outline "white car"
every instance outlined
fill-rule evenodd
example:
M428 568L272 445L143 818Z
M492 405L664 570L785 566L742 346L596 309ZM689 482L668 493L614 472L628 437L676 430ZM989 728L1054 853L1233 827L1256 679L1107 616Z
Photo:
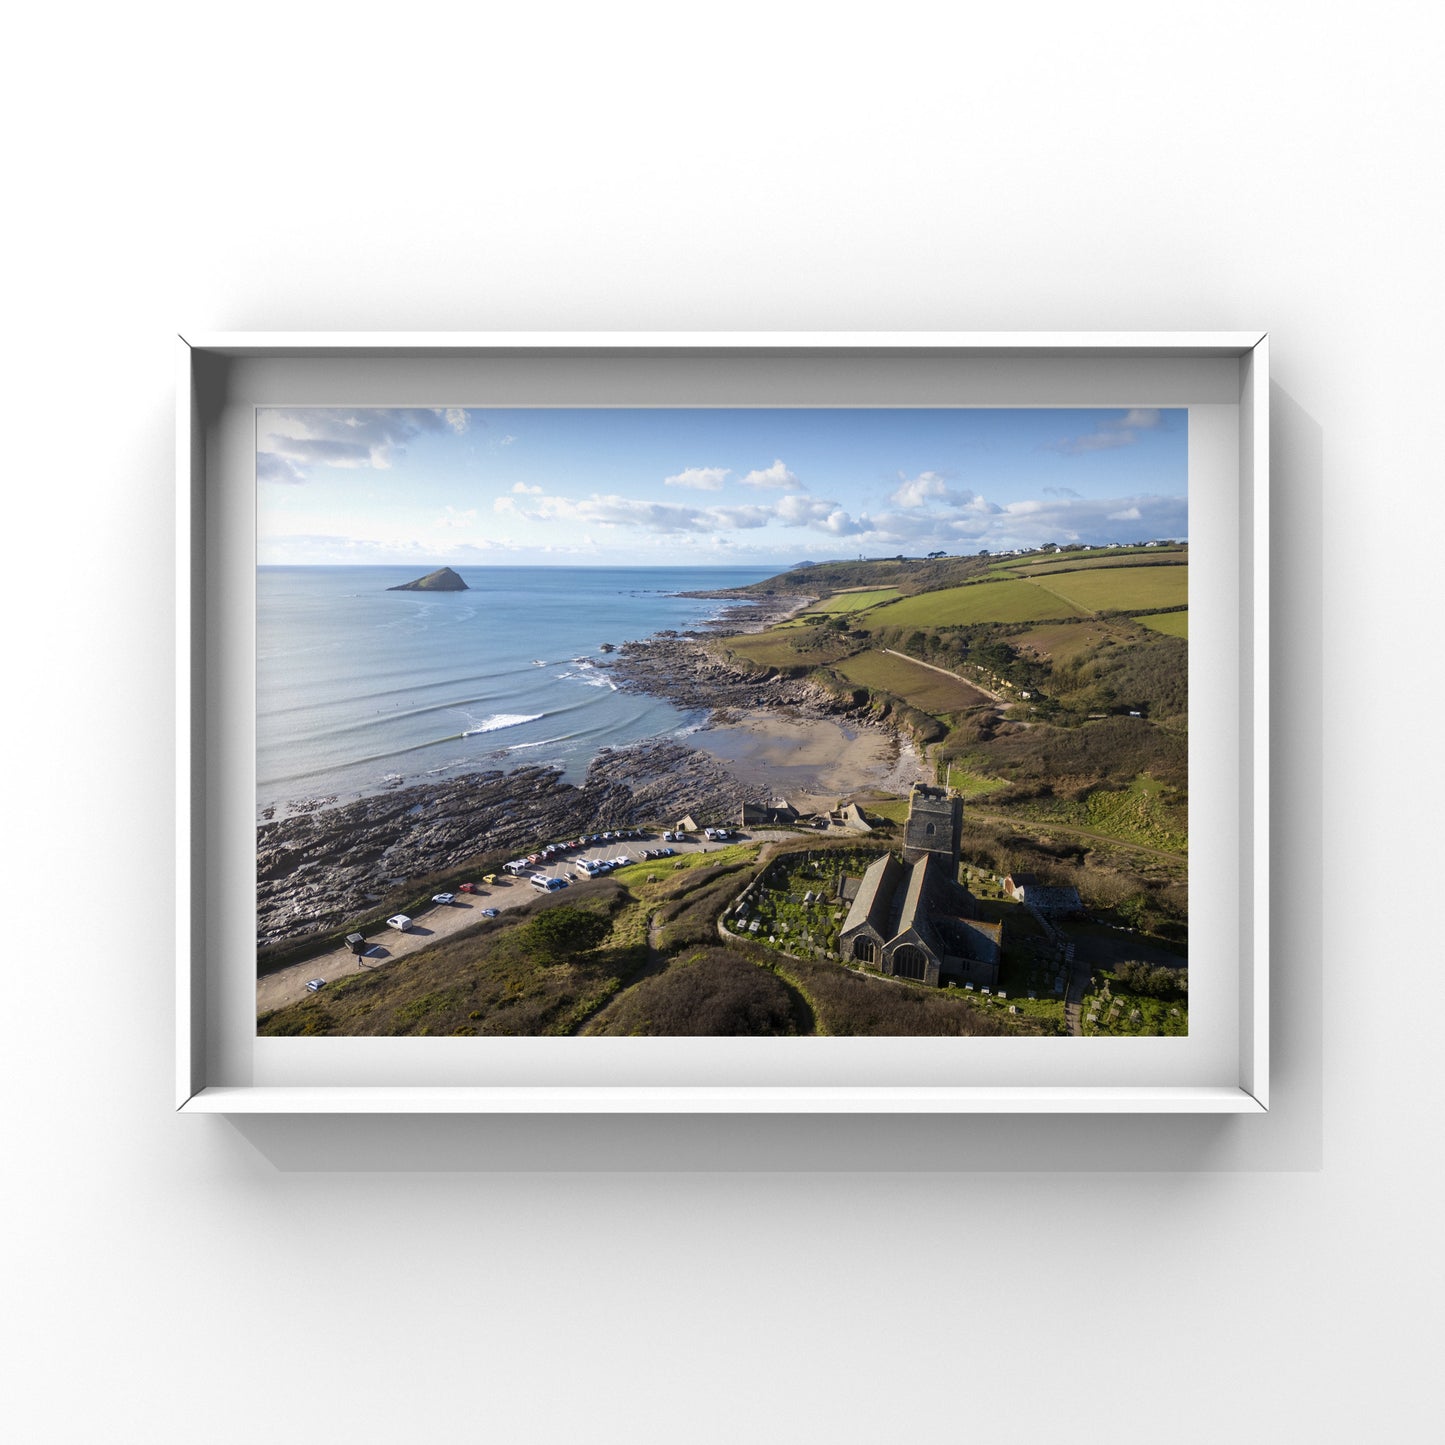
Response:
M307 981L306 986L307 989L314 992L319 990L326 984L324 979L317 978Z
M403 932L407 931L411 927L412 919L407 915L403 914L399 914L388 918L386 921L387 926Z
M432 896L431 900L434 904L447 905L454 903L455 899L455 894L448 892L444 892Z

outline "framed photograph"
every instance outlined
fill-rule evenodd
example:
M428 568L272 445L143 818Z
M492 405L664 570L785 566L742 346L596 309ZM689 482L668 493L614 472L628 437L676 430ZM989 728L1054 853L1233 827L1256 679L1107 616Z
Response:
M200 1112L1256 1112L1268 1108L1268 365L1263 333L1184 334L615 334L231 335L182 338L178 384L178 1109Z

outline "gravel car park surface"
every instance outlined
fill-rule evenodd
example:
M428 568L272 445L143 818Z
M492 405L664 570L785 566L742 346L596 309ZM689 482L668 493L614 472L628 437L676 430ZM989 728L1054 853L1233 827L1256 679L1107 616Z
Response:
M357 956L343 945L257 979L257 1017L305 997L308 981L319 978L327 981L385 966L388 962L419 950L482 919L482 909L493 908L505 913L545 895L523 875L491 886L478 885L477 893L457 894L450 905L434 904L413 917L413 926L406 934L387 928L371 935L369 952ZM605 840L528 871L546 876L564 878L570 885L580 881L572 864L578 858L612 859L625 854L630 861L643 861L644 850L671 847L676 856L696 851L713 851L762 836L753 832L734 833L727 844L704 838L663 843L660 829L639 840Z

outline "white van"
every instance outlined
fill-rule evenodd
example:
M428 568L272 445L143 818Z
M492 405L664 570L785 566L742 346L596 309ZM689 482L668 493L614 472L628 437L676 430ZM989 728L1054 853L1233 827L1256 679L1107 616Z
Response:
M547 876L535 873L531 878L532 885L542 891L554 891L566 886L565 881L560 878Z

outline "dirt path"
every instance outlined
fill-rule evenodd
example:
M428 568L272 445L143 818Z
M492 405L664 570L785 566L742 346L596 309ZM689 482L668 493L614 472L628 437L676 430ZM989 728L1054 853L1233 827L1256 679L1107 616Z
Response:
M958 681L987 697L1002 706L1010 705L1009 701L997 693L983 686L972 679L937 665L931 664L892 649L880 648L878 651L901 659L933 671L952 680Z

